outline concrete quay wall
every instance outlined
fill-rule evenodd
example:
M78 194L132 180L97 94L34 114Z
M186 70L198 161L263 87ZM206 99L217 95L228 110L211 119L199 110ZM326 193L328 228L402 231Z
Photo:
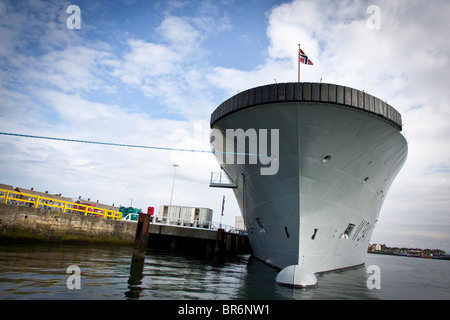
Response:
M0 240L8 241L19 241L23 240L42 241L78 242L97 243L134 244L136 232L137 224L132 222L104 219L77 214L69 213L64 213L52 210L5 204L0 204Z
M183 252L193 251L197 253L228 254L242 254L251 252L247 236L237 234L227 233L222 229L217 230L183 227L150 223L150 217L145 214L141 214L139 221L135 222L114 220L85 216L81 214L63 213L59 211L0 203L0 241L22 241L45 242L50 241L62 243L84 243L139 245L144 247L177 249Z

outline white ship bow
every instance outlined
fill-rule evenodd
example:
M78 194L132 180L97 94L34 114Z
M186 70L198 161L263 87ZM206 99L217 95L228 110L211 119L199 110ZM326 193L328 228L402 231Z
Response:
M212 146L220 163L233 182L235 195L241 210L254 256L277 268L282 269L276 280L281 284L299 286L314 285L314 274L363 264L368 245L384 200L394 179L406 160L407 144L401 132L401 116L395 109L371 95L351 88L330 84L308 83L287 83L264 86L247 90L222 103L211 116ZM251 158L254 151L250 135L246 136L245 150L238 150L239 138L226 139L227 130L241 129L247 133L259 132L257 148L258 156L263 152L265 157ZM244 159L231 161L225 157L232 150L247 154ZM261 149L261 133L267 133L264 142L268 145ZM264 167L268 173L277 171L273 174L261 174ZM271 139L274 134L278 134L278 141ZM224 139L217 139L220 133Z

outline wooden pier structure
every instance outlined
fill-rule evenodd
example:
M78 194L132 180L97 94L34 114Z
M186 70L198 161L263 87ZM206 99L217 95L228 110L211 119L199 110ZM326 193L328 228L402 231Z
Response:
M140 214L136 231L136 245L142 248L164 248L178 250L185 252L213 254L225 255L242 254L246 254L251 253L251 248L246 234L234 232L226 232L223 228L214 229L210 229L172 225L168 224L150 222L150 216L146 214Z

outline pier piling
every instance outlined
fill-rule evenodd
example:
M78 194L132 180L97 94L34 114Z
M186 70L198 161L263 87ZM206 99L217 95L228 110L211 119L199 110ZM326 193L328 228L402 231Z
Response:
M151 216L147 214L140 213L138 218L138 222L136 232L135 242L135 246L142 249L146 249L148 244L148 240L150 221Z

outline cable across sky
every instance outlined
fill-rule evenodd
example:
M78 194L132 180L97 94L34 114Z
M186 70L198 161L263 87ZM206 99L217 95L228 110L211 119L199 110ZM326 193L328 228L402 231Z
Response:
M95 141L82 140L76 139L61 138L41 136L23 134L0 132L1 135L13 136L29 138L60 141L69 142L73 142L91 144L105 145L112 146L126 147L135 148L152 149L159 150L176 151L189 152L210 153L214 153L213 151L201 150L190 149L176 148L165 147L149 146L140 145L124 144L107 142Z
M228 154L245 155L256 155L254 154L247 153L225 152L219 152L214 150L208 151L210 150L187 149L181 148L161 147L153 146L137 145L116 143L96 141L83 140L75 139L62 138L41 136L24 134L12 133L4 132L0 132L0 135L12 136L38 139L59 141L70 142L75 142L79 143L92 144L113 146L134 148L151 149L157 150L174 151L186 152L207 153L213 154L216 153Z

